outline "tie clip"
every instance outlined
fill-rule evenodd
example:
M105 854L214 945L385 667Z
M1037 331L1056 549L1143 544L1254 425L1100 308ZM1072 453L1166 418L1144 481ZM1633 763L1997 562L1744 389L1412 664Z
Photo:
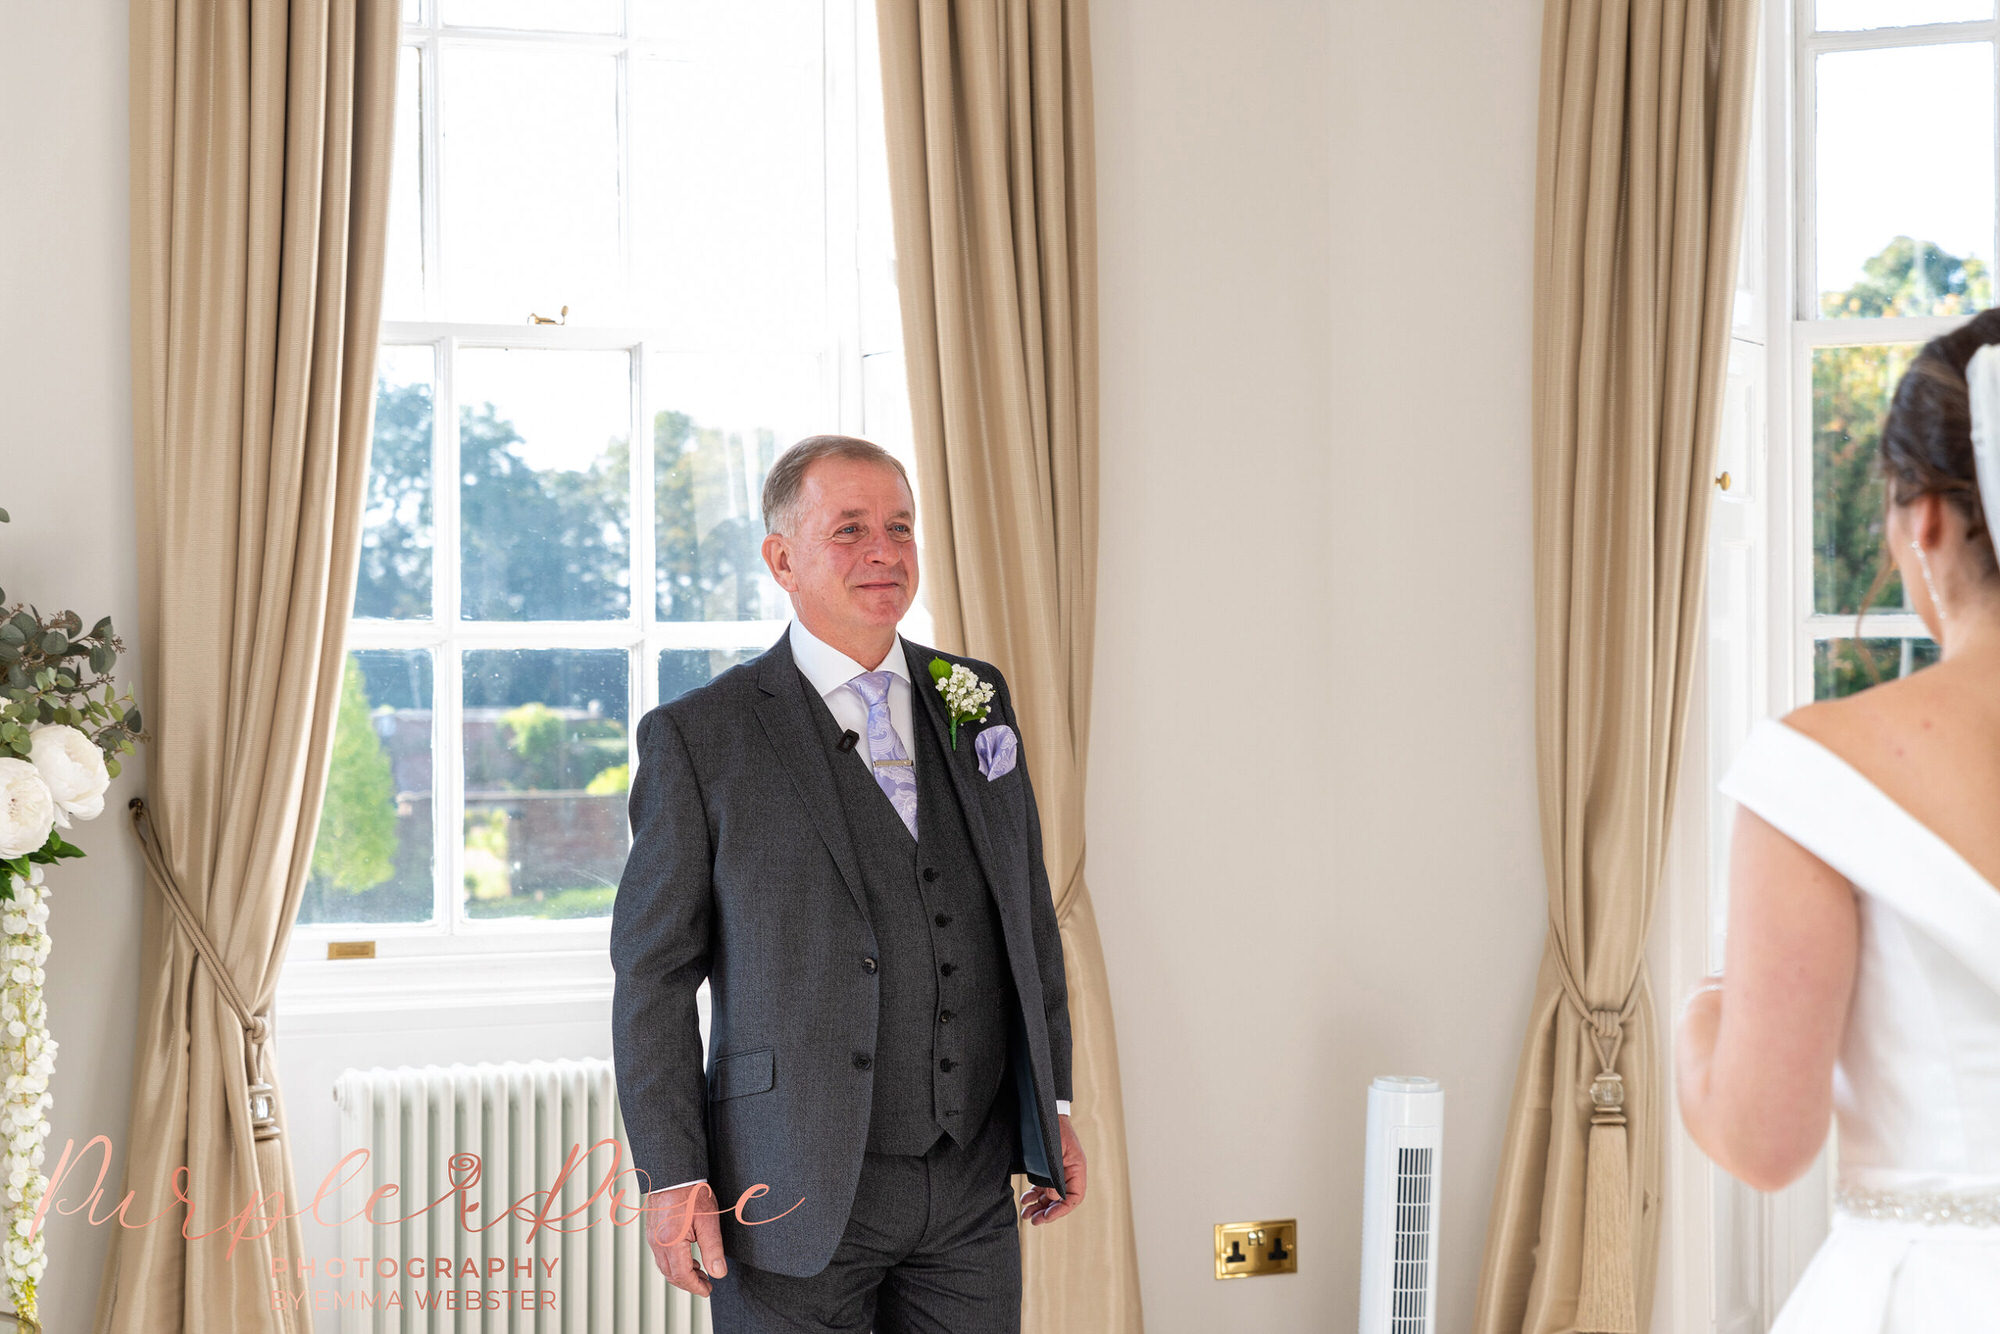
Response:
M875 765L913 765L913 760L909 758L902 758L898 759L890 759L872 760L871 763Z

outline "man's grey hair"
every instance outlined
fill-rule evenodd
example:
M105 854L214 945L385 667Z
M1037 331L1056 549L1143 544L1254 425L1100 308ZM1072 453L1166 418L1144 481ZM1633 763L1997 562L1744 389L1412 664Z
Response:
M821 459L840 458L883 464L894 468L914 497L914 489L902 462L878 444L858 437L830 434L805 437L787 449L774 464L767 475L762 490L762 511L767 533L795 534L803 480L810 466Z

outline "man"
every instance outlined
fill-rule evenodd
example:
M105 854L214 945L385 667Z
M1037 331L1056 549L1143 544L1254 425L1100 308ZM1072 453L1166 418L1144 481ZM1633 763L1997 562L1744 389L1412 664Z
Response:
M1038 1225L1065 1216L1084 1196L1085 1159L1070 1122L1071 1046L1062 951L1018 726L1004 679L990 663L938 654L895 633L919 586L913 497L901 464L879 446L849 436L801 440L774 464L763 487L764 559L795 610L786 632L765 654L642 716L630 806L634 840L613 909L614 1045L620 1100L657 1262L674 1285L709 1298L717 1334L775 1331L1018 1331L1021 1276L1010 1172L1029 1176L1019 1215ZM703 1071L695 992L705 977L711 985L710 1064ZM951 676L952 699L933 683L932 660L970 671Z

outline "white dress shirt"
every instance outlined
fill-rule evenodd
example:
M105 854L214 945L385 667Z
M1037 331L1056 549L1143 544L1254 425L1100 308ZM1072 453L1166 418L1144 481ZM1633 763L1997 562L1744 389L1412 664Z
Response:
M840 728L855 730L860 739L851 752L873 781L874 772L867 728L867 704L849 684L855 677L878 669L891 672L888 696L891 723L907 757L915 759L912 685L904 642L899 634L881 663L874 667L866 666L816 637L795 617L789 625L788 634L796 665L822 697Z
M906 755L915 762L912 685L904 639L899 635L881 663L875 667L866 666L812 634L795 616L787 629L795 664L824 700L839 726L855 731L860 738L852 752L872 780L874 773L867 728L867 704L849 684L855 676L882 669L892 673L888 697L891 723ZM1071 1100L1056 1100L1058 1115L1070 1115ZM706 1179L699 1178L663 1189L674 1189Z

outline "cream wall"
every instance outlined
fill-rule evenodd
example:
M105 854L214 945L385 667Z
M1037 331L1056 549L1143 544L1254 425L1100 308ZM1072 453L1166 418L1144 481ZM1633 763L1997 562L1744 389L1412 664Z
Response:
M120 685L146 701L139 660L129 361L126 6L106 0L0 1L0 503L13 521L0 527L0 583L8 603L32 602L44 612L73 608L87 625L108 614L128 648L115 669ZM98 1215L116 1206L129 1114L143 866L123 803L141 788L134 767L112 786L102 816L65 833L89 855L52 875L46 998L57 1051L45 1172L54 1167L66 1141L106 1134L119 1149ZM81 1212L45 1220L48 1264L39 1304L46 1328L63 1332L89 1330L111 1223L93 1227ZM72 1207L83 1195L73 1188L63 1194Z
M1499 1138L1543 926L1533 786L1527 368L1538 4L1285 0L1094 0L1103 310L1102 556L1088 870L1104 933L1121 1041L1146 1307L1154 1334L1351 1327L1357 1294L1359 1161L1366 1080L1375 1073L1432 1073L1449 1091L1440 1330L1467 1327ZM121 4L0 5L0 307L9 317L1 373L0 583L8 595L137 628L131 494L125 32ZM126 1133L143 879L122 807L128 776L56 895L48 1000L59 1041L52 1142ZM1225 1285L1209 1277L1212 1224L1261 1215L1301 1220L1301 1274ZM56 1330L88 1327L106 1230L55 1217L44 1310ZM135 653L120 669L143 700Z
M1089 779L1087 872L1103 933L1120 1041L1146 1314L1151 1334L1353 1328L1357 1302L1360 1169L1367 1080L1379 1073L1429 1073L1448 1091L1439 1330L1469 1327L1499 1142L1545 922L1534 791L1528 368L1539 3L1092 0L1099 185L1103 371L1100 598ZM1298 1217L1300 1274L1226 1283L1212 1278L1212 1225L1261 1217Z

